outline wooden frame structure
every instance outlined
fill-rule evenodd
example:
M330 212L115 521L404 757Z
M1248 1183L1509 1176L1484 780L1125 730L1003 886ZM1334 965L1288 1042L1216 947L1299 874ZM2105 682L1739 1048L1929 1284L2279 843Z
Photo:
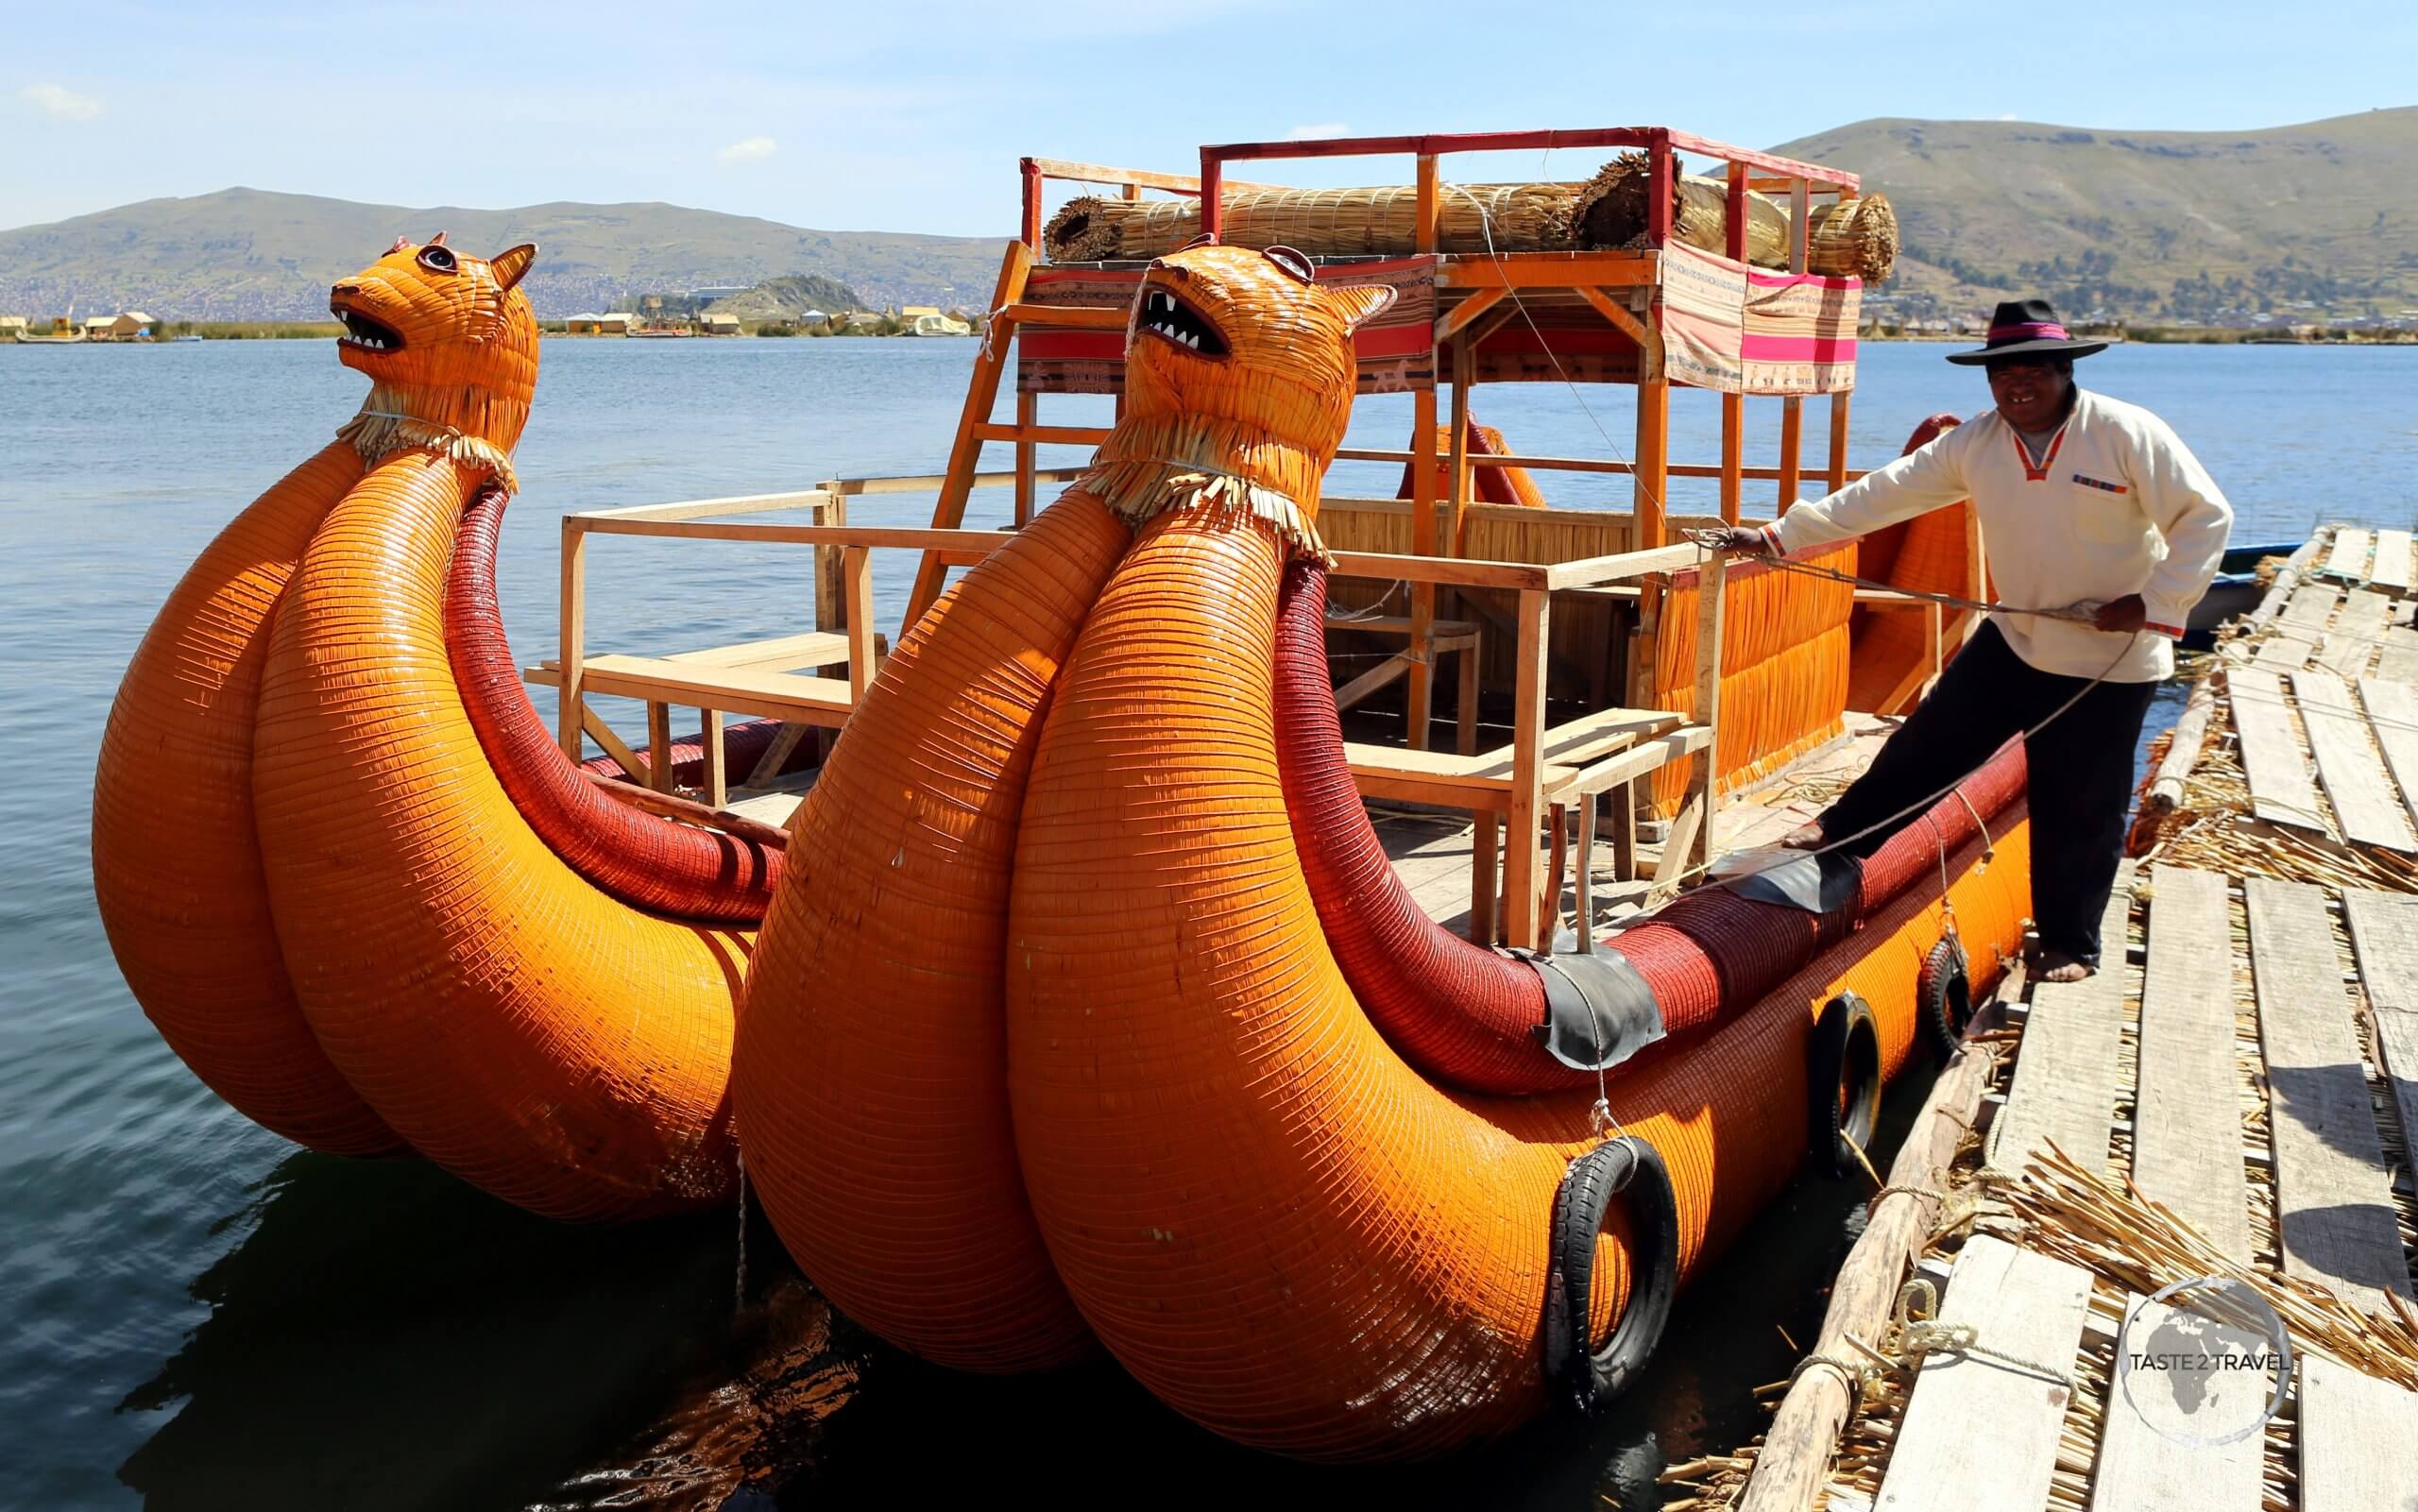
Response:
M899 634L937 600L949 568L978 561L1005 537L963 526L975 488L1013 487L1014 527L1030 520L1042 484L1070 481L1079 470L1040 468L1040 445L1098 445L1106 428L1042 424L1038 394L1018 393L1012 422L992 420L1020 330L1124 331L1126 309L1049 304L1028 297L1041 253L1045 185L1055 180L1109 185L1132 201L1152 192L1200 198L1204 229L1218 229L1224 188L1228 164L1269 159L1409 154L1417 165L1416 252L1435 258L1437 372L1452 374L1450 450L1439 452L1436 387L1414 389L1414 436L1407 450L1348 449L1342 458L1410 466L1409 552L1338 552L1333 577L1406 584L1409 613L1383 626L1407 648L1346 693L1406 680L1407 749L1354 744L1346 752L1364 795L1441 806L1473 815L1472 933L1533 949L1548 943L1557 916L1540 831L1567 807L1588 815L1609 794L1616 859L1633 864L1632 783L1677 760L1691 775L1657 868L1657 883L1677 884L1711 862L1724 571L1692 545L1672 545L1671 479L1717 480L1720 519L1739 521L1748 481L1773 483L1780 507L1794 501L1802 478L1802 398L1784 397L1776 466L1745 463L1742 397L1722 395L1720 459L1678 464L1668 455L1670 378L1663 360L1661 276L1678 153L1712 158L1727 166L1728 253L1743 262L1748 193L1786 193L1794 209L1791 269L1804 271L1811 199L1856 195L1856 177L1656 127L1208 145L1192 176L1032 158L1021 160L1021 231L1007 246L945 468L935 475L830 480L811 490L569 515L563 521L561 653L527 675L561 688L561 745L575 757L592 737L634 773L641 764L587 705L591 693L643 698L652 739L668 744L671 704L700 706L711 749L723 711L774 714L798 730L839 727L869 683L881 644L872 629L871 552L905 549L921 553ZM585 564L589 536L616 535L803 545L814 549L814 634L654 657L592 654L586 643ZM1626 336L1639 350L1636 452L1619 460L1471 453L1467 441L1473 351L1524 309L1523 298L1549 298ZM1441 161L1455 153L1546 148L1640 148L1650 160L1648 246L1637 250L1457 255L1437 251ZM1630 550L1562 562L1488 560L1468 555L1475 468L1487 466L1633 477ZM1545 673L1556 594L1634 603L1638 624L1612 704L1548 726ZM1638 705L1661 602L1672 573L1699 569L1695 720ZM1507 596L1511 613L1489 620L1512 640L1512 741L1494 751L1475 749L1476 627L1448 619L1456 596L1476 589ZM1437 652L1459 651L1463 687L1456 753L1428 752ZM928 528L851 526L848 498L916 491L938 496ZM1827 483L1847 483L1848 391L1830 394ZM719 807L728 776L709 754L704 799ZM1011 470L979 471L983 445L1012 446ZM758 773L776 771L799 737L788 730ZM807 525L729 518L805 509Z
M1718 479L1722 518L1739 521L1747 481L1773 482L1779 509L1794 501L1803 480L1803 398L1783 396L1777 466L1745 464L1743 395L1721 396L1721 458L1711 465L1674 464L1669 455L1669 379L1662 358L1661 255L1671 236L1672 192L1682 152L1721 162L1728 184L1728 254L1745 259L1748 193L1785 194L1792 209L1790 271L1806 271L1812 201L1857 197L1857 176L1655 126L1347 138L1203 145L1194 176L1038 158L1021 160L1022 222L1004 257L987 327L932 524L962 524L967 489L983 442L1014 446L1019 524L1031 514L1034 448L1044 443L1098 444L1105 429L1042 425L1036 394L1018 394L1013 423L990 421L1016 330L1030 323L1060 329L1124 330L1125 311L1030 303L1026 284L1041 259L1046 184L1056 180L1107 186L1134 200L1149 191L1200 199L1203 232L1219 230L1223 189L1268 189L1228 178L1227 164L1272 160L1409 155L1416 164L1415 251L1437 258L1436 341L1453 373L1449 454L1438 453L1436 387L1415 389L1412 447L1404 450L1346 449L1341 459L1412 464L1414 555L1459 555L1475 467L1632 475L1637 548L1668 543L1668 486L1673 478ZM1466 443L1474 346L1523 312L1522 293L1580 302L1639 346L1641 361L1634 455L1624 460L1471 455ZM1640 149L1650 161L1648 246L1638 251L1438 253L1443 158L1473 152L1559 149ZM1407 721L1412 748L1424 748L1433 721L1433 628L1439 615L1439 584L1414 583L1409 597ZM1833 490L1860 474L1847 466L1850 391L1830 394L1825 484ZM1626 701L1638 701L1642 647L1658 628L1660 586L1648 581L1641 596L1638 640L1624 674ZM938 595L942 567L927 560L910 603L910 623ZM1438 463L1448 462L1443 528L1430 524Z
M570 514L563 518L559 654L524 671L527 682L559 689L558 734L565 755L578 760L589 739L661 793L671 789L587 705L592 694L644 701L652 746L670 748L670 707L682 704L701 709L707 737L703 805L718 810L728 798L729 776L720 757L721 715L737 712L776 717L794 729L841 727L871 681L882 643L875 629L870 561L875 551L913 550L943 568L977 564L1009 537L997 530L836 524L850 496L930 490L941 481L935 476L831 480L816 489ZM1516 593L1519 680L1511 744L1477 752L1472 724L1456 756L1354 743L1346 749L1363 794L1460 809L1476 815L1472 924L1481 935L1534 947L1551 935L1544 852L1534 844L1502 846L1501 911L1493 877L1497 831L1533 836L1555 807L1627 783L1711 742L1711 726L1656 710L1606 709L1548 728L1544 681L1547 625L1554 593L1629 583L1698 566L1699 549L1685 543L1555 565L1359 552L1337 552L1334 575ZM587 559L592 536L630 536L804 546L813 549L815 633L645 657L596 653L587 643ZM1662 871L1676 875L1688 856L1708 864L1714 853L1708 778L1700 762L1689 795L1694 840L1666 846ZM1718 677L1718 634L1706 638L1698 686ZM1717 625L1721 601L1718 568L1707 572L1706 615ZM788 733L756 769L769 776L795 747ZM805 510L814 523L772 522L734 517ZM972 485L1013 484L1016 473L977 476Z

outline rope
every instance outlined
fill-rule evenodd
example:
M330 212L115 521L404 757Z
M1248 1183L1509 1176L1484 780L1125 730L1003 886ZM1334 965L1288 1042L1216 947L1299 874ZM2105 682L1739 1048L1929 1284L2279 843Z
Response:
M1950 607L1980 612L2030 616L2095 625L2097 604L2077 603L2055 607L2021 607L1976 600L1941 592L1907 588L1848 573L1815 563L1793 560L1784 556L1758 557L1758 563L1777 570L1798 572ZM1684 529L1678 532L1693 543L1708 550L1721 549L1721 533L1709 530Z
M1883 1198L1895 1195L1902 1195L1928 1198L1945 1205L1946 1194L1934 1188L1910 1183L1889 1183L1880 1187L1867 1201L1867 1209L1877 1206Z

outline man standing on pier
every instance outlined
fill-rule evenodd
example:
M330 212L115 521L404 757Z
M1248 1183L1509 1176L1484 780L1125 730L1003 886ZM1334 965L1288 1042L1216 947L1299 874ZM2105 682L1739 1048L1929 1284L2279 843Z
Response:
M2217 484L2170 427L2149 411L2077 387L2071 365L2107 344L2071 339L2045 300L1999 304L1984 348L1949 354L1949 362L1984 367L1995 410L1819 501L1799 502L1768 526L1728 530L1724 550L1770 556L1855 536L1969 498L1977 510L1997 597L2016 608L1994 610L1865 773L1825 813L1784 843L1865 856L2013 736L2054 721L2027 742L2034 901L2046 980L2079 981L2098 967L2101 920L2121 855L2136 746L2154 685L2172 673L2172 643L2219 567L2232 514ZM2086 621L2020 612L2070 606L2091 610Z

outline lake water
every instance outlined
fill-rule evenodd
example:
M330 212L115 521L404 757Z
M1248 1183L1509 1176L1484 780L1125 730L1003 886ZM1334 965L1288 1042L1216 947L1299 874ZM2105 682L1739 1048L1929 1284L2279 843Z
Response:
M1599 1424L1541 1423L1510 1444L1414 1474L1308 1471L1235 1450L1181 1422L1107 1366L1041 1383L976 1381L925 1369L822 1314L759 1223L749 1235L749 1307L735 1317L736 1215L617 1231L562 1229L526 1218L416 1163L356 1164L299 1153L218 1104L165 1049L124 989L94 912L87 849L91 772L116 678L170 586L214 530L352 413L364 386L322 341L0 348L0 825L19 838L0 891L0 1505L244 1508L712 1504L719 1464L788 1468L781 1503L988 1495L1030 1487L1081 1500L1380 1495L1404 1504L1653 1504L1645 1481L1663 1458L1728 1448L1760 1428L1748 1388L1784 1375L1821 1309L1817 1291L1852 1229L1855 1188L1802 1182L1682 1301L1661 1363ZM568 510L806 486L829 476L939 470L961 402L971 342L835 340L550 343L502 553L503 610L524 660L547 654L555 631L556 518ZM2322 518L2406 527L2418 520L2418 348L2127 347L2086 364L2090 384L2164 414L2205 461L2239 512L2237 539L2297 539ZM590 643L639 647L656 631L700 645L794 630L808 599L804 551L601 539L590 548ZM1922 415L1986 403L1980 378L1912 345L1867 347L1854 414L1854 460L1888 458ZM1617 457L1633 433L1627 394L1538 384L1486 390L1479 414L1527 452ZM1709 395L1675 401L1675 458L1712 460L1717 410ZM1362 403L1352 444L1402 446L1411 401L1393 396ZM1625 479L1554 479L1556 502L1626 504ZM923 522L928 498L855 501L855 520ZM1344 464L1335 491L1391 494L1397 469ZM894 620L911 559L883 561L877 602ZM1068 399L1044 408L1052 422L1098 423L1105 403ZM1750 436L1777 435L1777 401L1749 401ZM1000 519L1007 493L978 494L977 522ZM779 1430L758 1429L764 1398L790 1404Z

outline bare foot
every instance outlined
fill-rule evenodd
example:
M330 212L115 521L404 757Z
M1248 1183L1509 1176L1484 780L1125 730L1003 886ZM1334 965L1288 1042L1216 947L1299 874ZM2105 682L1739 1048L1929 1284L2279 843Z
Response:
M1781 839L1779 843L1785 848L1800 850L1813 850L1820 848L1826 842L1826 834L1821 824L1817 821L1801 826Z
M2041 980L2058 983L2072 983L2086 979L2095 974L2095 968L2064 952L2044 948L2040 958Z

